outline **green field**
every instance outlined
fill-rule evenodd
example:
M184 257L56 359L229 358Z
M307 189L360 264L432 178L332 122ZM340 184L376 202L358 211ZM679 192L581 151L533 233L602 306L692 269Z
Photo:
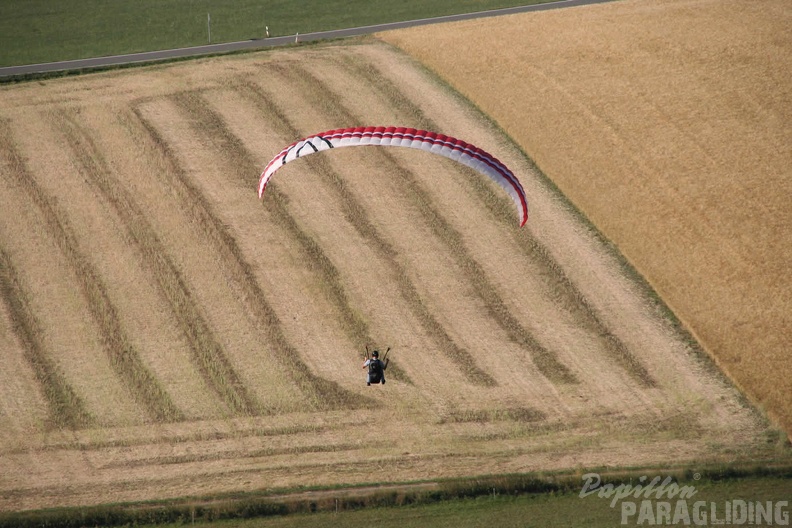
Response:
M95 0L69 0L58 2L43 0L13 0L0 2L0 66L11 66L204 45L209 42L208 14L211 16L211 43L220 43L267 37L267 27L271 37L384 23L540 3L542 0L445 0L428 2L420 0L393 2L382 0L319 1L299 2L280 0L265 2L254 0L141 0L133 2L111 2Z
M559 526L568 527L609 527L613 526L638 524L640 501L636 501L636 514L630 514L627 500L618 502L612 507L609 499L599 497L595 494L581 498L578 491L556 495L550 494L511 496L498 495L448 501L428 505L369 509L369 510L307 514L241 521L228 521L195 525L223 528L285 527L332 528L342 526L350 528L375 526L379 527L414 528L430 526L434 528L468 528L488 526L503 528L518 528ZM792 480L771 478L751 479L710 482L696 486L696 494L686 502L691 514L690 524L695 525L706 517L706 525L719 524L726 526L744 524L749 525L746 513L746 523L717 523L726 519L726 502L733 504L737 501L773 503L773 525L789 523L789 502L792 495ZM652 500L653 515L646 514L643 525L664 524L657 515L657 504L664 501ZM692 513L695 501L704 501L708 509L699 508L699 518ZM672 514L677 502L671 499ZM781 504L777 515L774 507ZM715 503L715 518L711 513ZM671 523L680 526L686 523ZM788 501L785 508L782 501Z
M265 499L212 500L184 503L169 509L150 503L115 508L111 506L84 510L72 509L0 515L0 526L89 526L105 527L125 525L166 527L191 526L224 528L291 527L323 528L376 526L383 527L447 527L459 528L487 526L510 527L603 527L629 525L788 525L792 484L788 471L766 470L723 478L712 474L696 480L696 474L679 480L667 474L643 473L645 484L656 478L659 484L654 491L637 497L627 494L632 489L624 488L624 497L600 495L598 491L584 492L584 477L568 477L554 484L550 480L490 479L446 483L432 491L405 491L381 492L366 496L343 496L341 490L316 490L314 497L270 502ZM613 481L614 489L618 489L618 481L638 485L637 478ZM165 524L145 524L154 518L169 519ZM681 492L676 493L672 488L675 484ZM513 491L515 483L522 491ZM531 491L544 488L551 491Z

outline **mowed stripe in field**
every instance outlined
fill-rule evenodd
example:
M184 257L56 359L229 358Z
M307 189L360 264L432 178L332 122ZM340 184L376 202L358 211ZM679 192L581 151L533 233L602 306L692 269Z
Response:
M170 399L157 379L142 362L138 349L122 326L117 308L110 298L107 286L96 266L87 257L65 212L57 205L55 196L49 196L31 175L23 170L17 174L17 181L41 213L51 235L74 271L80 290L85 297L91 314L101 337L102 346L116 374L137 402L144 408L153 421L179 421L183 416Z
M193 155L183 162L177 151L178 140L171 142L165 141L174 131L183 138L189 137L187 120L181 119L173 105L150 102L145 104L135 103L128 122L138 141L152 151L153 155L164 168L157 176L161 181L163 191L174 197L170 214L162 206L162 201L152 194L150 204L159 207L162 218L176 216L180 226L178 230L167 227L174 219L167 221L165 230L174 234L170 243L180 249L182 255L193 255L184 262L200 262L198 270L192 272L198 280L208 281L211 287L208 292L200 292L205 304L218 313L215 319L228 339L229 346L241 376L249 387L256 392L267 414L291 410L300 407L295 403L312 392L296 375L297 387L280 381L297 370L292 357L286 362L281 354L272 353L281 349L268 345L268 334L277 331L278 324L252 274L251 267L241 254L239 246L227 224L217 217L213 204L217 201L203 194L195 177L201 170L213 167L210 162L198 167L191 165L197 161ZM171 125L157 128L164 112L171 111ZM248 338L252 335L259 335L261 340ZM175 210L181 211L182 215L172 215ZM243 337L247 342L237 341Z
M171 306L180 328L188 340L196 363L206 383L225 403L231 413L252 414L257 412L258 404L247 387L242 384L236 371L229 361L221 343L215 335L201 308L193 302L191 291L179 268L169 255L158 234L139 205L135 196L117 177L108 161L89 130L79 122L77 114L64 110L58 114L60 128L81 167L81 171L101 197L113 208L160 290Z
M302 410L356 406L358 398L350 397L334 383L315 375L281 328L281 320L294 318L294 313L277 314L269 299L270 293L264 291L256 276L257 266L247 261L240 243L244 239L239 232L231 232L229 225L244 232L253 230L259 203L251 199L250 188L234 180L237 167L209 148L203 148L196 154L196 146L207 145L208 140L190 109L192 96L184 95L180 103L171 100L141 105L138 113L164 148L170 164L182 163L178 159L184 159L184 167L178 170L178 182L173 183L183 200L184 205L206 233L216 251L222 255L224 272L228 274L227 281L214 281L233 284L246 311L238 316L254 326L254 332L261 336L262 341L254 340L259 348L253 356L264 354L255 370L265 369L263 362L277 361L272 367L287 377L269 384L287 395L290 390L288 382L293 381L303 393L293 392L281 400L282 410ZM232 218L222 219L215 215L212 204L217 204L222 210L230 209ZM255 235L267 234L259 229L255 229ZM257 241L266 246L267 242Z
M9 252L11 246L7 237L11 234L4 230L0 235L0 329L0 348L4 351L3 361L7 368L2 368L3 412L3 444L14 445L43 425L47 427L79 427L91 423L92 419L82 402L60 372L43 336L40 319L32 310L29 299L31 292L28 286L23 283ZM11 127L8 120L2 119L0 123L0 172L3 176L3 190L8 191L21 187L19 180L29 178L25 164L13 140ZM14 204L25 204L24 194L4 192L0 197L0 202L4 211L14 211Z
M77 428L92 424L93 419L71 386L66 382L42 340L39 321L28 305L27 299L29 292L24 289L11 259L4 249L0 246L0 298L3 302L2 308L2 344L6 368L2 369L4 398L3 413L3 445L24 445L24 436L36 432L41 426Z
M379 342L394 343L399 349L399 354L410 354L411 334L427 333L441 343L448 340L447 336L441 335L444 331L423 305L404 268L395 259L396 251L371 222L368 211L361 203L353 188L347 185L343 171L339 172L325 157L315 157L304 160L304 169L294 178L279 182L278 188L295 198L290 201L297 216L315 232L335 262L339 262L349 294L358 308L373 317ZM241 81L236 87L247 100L262 112L263 123L275 119L275 104L290 108L297 102L289 96L300 96L293 86L285 90L265 89L254 84L252 78ZM492 384L491 378L470 362L465 351L452 351L450 355L463 360L468 358L467 363L460 365L436 363L440 358L429 359L409 355L399 362L408 365L413 375L425 378L427 371L443 371L451 375L461 369L471 383ZM315 109L309 106L280 119L283 137L292 137L301 134L294 123L301 123L303 116L317 116ZM401 331L392 326L405 317ZM389 318L391 324L381 324L381 317ZM394 309L399 310L398 314L385 314ZM274 103L265 104L270 98ZM400 301L403 297L406 307Z
M67 214L54 199L64 187L71 183L68 177L60 177L54 189L49 186L52 177L69 166L68 151L60 144L47 116L37 113L30 113L13 122L14 137L24 157L9 174L16 180L6 190L19 193L4 211L14 220L8 223L6 252L16 273L29 318L28 328L35 328L37 348L52 361L55 383L60 376L85 406L85 412L92 416L91 422L105 424L134 423L146 415L132 400L124 382L116 374L112 356L103 346L102 330L97 323L90 293L97 284L94 269L79 245ZM34 141L50 141L52 146L46 153L29 146ZM76 423L71 419L56 425L69 427L89 425L84 419Z
M179 191L179 177L184 171L163 153L138 115L131 108L117 109L108 108L84 112L86 124L94 130L106 130L103 134L94 136L104 152L112 153L111 159L120 180L129 188L152 227L160 236L163 247L167 247L189 291L189 300L201 308L197 314L206 321L198 324L211 331L222 348L230 368L238 379L237 383L248 388L257 406L248 412L269 414L280 408L279 395L269 391L279 373L277 365L258 354L260 348L251 342L240 342L240 336L248 335L251 329L238 302L238 296L220 276L225 266L221 255L215 249L212 237L202 229L197 228L189 212L196 204L184 201L194 199ZM173 369L172 377L183 371L190 373L190 377L172 378L192 417L205 418L224 412L207 401L207 384L193 377L197 369L195 347L203 346L181 336L178 356L159 351L153 342L150 359L163 367ZM178 328L182 317L170 316ZM196 399L195 404L190 405L190 398Z

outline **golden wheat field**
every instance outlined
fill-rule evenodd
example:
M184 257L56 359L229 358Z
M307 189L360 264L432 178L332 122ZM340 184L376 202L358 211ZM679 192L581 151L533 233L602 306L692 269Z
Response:
M792 435L792 207L792 32L792 5L784 0L743 1L733 0L668 0L648 2L627 0L607 4L383 33L384 39L403 48L472 100L516 140L571 201L609 238L648 281L727 374Z
M767 421L680 331L611 250L489 120L407 56L380 41L361 40L35 82L0 88L0 441L0 511L104 503L307 486L431 480L444 477L596 467L756 462L784 456ZM530 222L520 230L513 205L497 186L452 161L408 149L358 148L312 156L280 169L261 201L255 196L259 174L268 160L297 138L331 128L367 124L396 124L430 129L464 138L495 154L518 174L530 199ZM386 385L366 388L361 363L364 346L392 347Z

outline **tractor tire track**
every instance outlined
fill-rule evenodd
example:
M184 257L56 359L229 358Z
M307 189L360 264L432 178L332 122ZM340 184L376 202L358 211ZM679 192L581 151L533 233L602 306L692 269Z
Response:
M81 126L75 111L61 110L56 114L57 127L62 132L89 180L113 207L121 219L162 294L171 307L174 317L189 343L195 361L206 383L224 402L234 415L253 415L259 412L260 406L242 384L210 326L192 299L189 288L176 265L167 255L167 249L159 239L153 227L128 191L114 178L101 149L97 147L88 130Z
M38 209L51 236L73 269L83 295L99 330L103 347L116 374L136 401L145 408L151 419L162 422L182 420L183 415L170 399L155 376L147 369L122 327L117 311L97 270L80 250L78 240L65 214L37 183L10 139L10 130L3 130L0 148L6 155L13 170L9 173L16 183L28 196Z
M306 397L305 402L313 402L317 410L333 410L355 408L358 398L349 394L334 382L313 374L284 333L279 320L257 280L250 264L245 258L242 251L232 233L216 214L210 202L202 192L191 180L176 154L154 125L142 113L139 102L132 106L132 115L126 116L125 121L135 137L147 142L166 168L160 175L180 198L180 202L188 209L187 213L200 228L225 263L225 268L243 293L241 299L248 311L258 322L258 326L272 345L270 349L277 359L289 372L291 377Z
M250 266L244 259L232 236L219 224L219 220L207 218L207 225L223 240L224 252L229 251L236 255L232 261L237 279L250 294L250 299L255 314L262 322L278 356L285 364L292 364L292 371L301 388L317 395L317 406L332 409L353 409L368 405L370 401L346 390L336 383L311 373L309 367L301 360L295 361L300 355L283 333L277 316L257 282ZM275 220L299 245L312 264L312 269L318 270L330 292L334 303L342 316L342 325L349 336L358 336L366 342L371 341L366 323L352 308L345 294L338 271L324 253L318 243L302 229L288 211L285 197L275 192ZM245 185L249 185L249 174L258 174L258 165L249 151L229 129L222 117L198 94L185 92L173 96L173 100L191 120L192 124L197 131L237 168L233 172Z
M95 425L95 418L90 415L81 399L69 384L50 358L52 354L43 343L41 326L27 302L29 296L19 278L9 254L0 245L0 299L6 306L9 312L13 331L21 343L25 359L31 367L38 382L48 406L48 422L45 428L68 429L77 430Z
M580 383L574 373L558 359L557 354L540 344L530 331L521 324L511 312L482 267L465 248L463 237L450 224L435 207L430 193L424 189L420 181L411 170L401 164L396 157L385 149L377 149L377 156L394 169L407 184L402 187L409 198L456 262L493 319L510 338L529 353L536 367L546 378L554 383L571 384ZM293 64L285 74L306 94L305 100L317 101L323 112L337 122L346 123L358 123L366 121L345 106L342 96L334 92L331 87L302 66ZM421 111L412 105L408 108Z
M571 280L546 247L527 230L512 230L514 213L510 204L495 194L478 173L466 167L462 167L462 171L470 185L482 203L499 222L509 227L523 253L540 267L544 278L552 284L553 291L562 294L563 304L589 331L603 342L604 349L608 356L644 388L656 387L657 383L643 364L629 349L619 337L614 334L602 320L589 300ZM346 56L333 59L339 67L347 69L353 75L364 80L372 89L380 92L382 100L388 102L392 107L416 120L418 127L430 130L439 130L439 126L423 112L421 108L397 88L395 84L378 69L376 65L359 57ZM538 170L531 162L532 167Z
M389 267L399 290L408 307L440 350L456 364L471 383L484 386L495 386L497 382L487 373L478 367L469 352L458 345L429 310L409 276L406 269L396 259L397 252L375 227L364 207L344 183L328 162L320 157L307 157L304 161L312 170L321 175L330 183L337 194L344 209L344 214L359 234L375 252ZM294 138L299 137L300 133L288 117L273 104L265 92L257 85L242 79L236 82L236 89L261 112L282 136ZM292 83L297 82L285 70L274 64L267 66L271 74L276 73L287 78ZM390 365L389 371L397 380L401 373L394 365Z

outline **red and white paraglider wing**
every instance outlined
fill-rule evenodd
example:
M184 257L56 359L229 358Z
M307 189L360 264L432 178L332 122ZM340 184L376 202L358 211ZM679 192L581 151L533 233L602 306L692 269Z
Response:
M510 196L517 206L521 227L526 223L528 215L527 199L523 188L516 176L494 156L473 145L458 139L433 132L402 127L357 127L331 130L302 139L288 146L270 161L261 175L258 193L261 198L272 175L285 164L301 157L333 148L370 145L383 146L395 146L413 148L440 155L465 165L488 176L500 185Z

